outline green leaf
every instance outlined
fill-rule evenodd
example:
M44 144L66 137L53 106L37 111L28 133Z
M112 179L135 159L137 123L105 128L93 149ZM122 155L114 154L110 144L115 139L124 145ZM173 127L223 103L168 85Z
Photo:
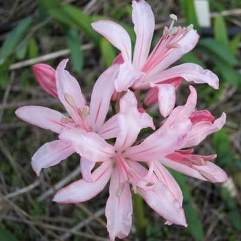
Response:
M216 151L217 155L217 163L220 164L226 168L227 166L230 170L237 171L238 166L236 158L235 157L233 152L232 152L230 140L228 135L226 129L223 129L218 132L214 134L212 138L212 142Z
M10 61L8 61L4 62L1 66L0 64L0 87L4 87L3 88L8 84L9 78L8 71L10 63Z
M215 54L218 61L219 57L221 61L222 60L232 66L236 65L238 62L234 55L229 51L228 47L221 43L213 39L204 39L200 41L200 46L206 50L211 54Z
M101 39L100 44L102 60L105 67L107 67L111 65L113 60L114 59L116 55L116 51L115 50L112 46L106 39L102 38Z
M195 54L190 52L190 53L187 54L182 57L181 62L186 63L194 63L200 65L200 66L205 67L205 66L201 59L198 58L196 54L195 56Z
M230 221L230 222L234 228L240 231L241 229L241 217L239 209L235 200L233 197L231 197L230 193L227 188L222 188L221 194L225 204L227 211L228 217Z
M231 66L222 61L216 59L214 63L217 68L217 70L225 81L227 83L229 83L237 87L241 88L241 74L238 72Z
M229 48L232 54L237 55L238 53L239 47L241 40L241 34L237 34L230 42L229 40Z
M24 40L24 42L23 40L21 44L19 44L19 45L16 49L16 56L18 60L24 59L26 56L28 44L28 40Z
M198 212L197 208L194 206L190 191L185 177L182 175L176 172L172 172L172 173L176 179L181 188L183 192L184 198L184 207L187 219L188 224L188 228L187 229L196 241L203 241L204 239L204 232L202 223L200 218Z
M82 69L83 65L83 53L81 47L80 34L78 30L76 29L72 29L68 30L66 35L67 39L68 46L70 50L71 57L74 71L75 71L78 73L80 73Z
M39 51L37 43L35 39L33 38L31 38L29 42L28 51L29 58L34 58L38 56Z
M198 23L195 9L194 0L179 0L180 5L185 17L187 25L188 24L193 24L194 26L198 26Z
M214 36L216 40L217 41L221 43L226 46L228 46L228 37L226 24L224 19L223 16L219 15L220 16L216 16L214 20Z
M17 241L17 239L11 232L6 229L0 227L0 241Z
M95 33L91 26L92 18L86 14L78 8L69 4L60 4L56 1L55 0L50 4L51 1L45 0L41 0L40 2L42 7L47 11L48 11L51 16L61 23L68 26L69 27L74 28L72 27L77 27L81 29L95 44L98 44L99 38L99 37L96 32Z
M86 15L84 12L77 8L71 5L67 5L67 4L63 6L64 11L81 30L90 38L96 43L98 43L99 37L96 32L92 29L91 24L92 21L90 16Z
M0 51L0 64L3 64L8 57L13 53L17 46L24 36L24 35L29 28L32 22L31 18L29 17L20 21L18 24L7 36Z

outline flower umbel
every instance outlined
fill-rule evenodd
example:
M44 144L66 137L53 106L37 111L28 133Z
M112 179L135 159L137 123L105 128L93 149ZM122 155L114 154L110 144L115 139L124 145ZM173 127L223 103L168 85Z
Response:
M197 93L193 85L189 86L190 93L185 104L176 106L176 90L181 83L183 79L195 83L206 83L217 90L219 78L209 70L205 70L200 66L191 63L169 67L175 62L195 47L199 37L197 33L192 27L175 27L176 15L171 15L172 22L169 27L165 27L163 35L153 50L149 54L155 25L153 13L150 6L144 0L132 1L132 18L136 35L135 47L132 54L130 37L123 27L111 21L99 20L92 25L95 30L107 38L121 52L110 67L101 74L94 85L89 105L88 105L78 82L66 69L67 59L61 61L55 70L47 64L38 64L33 66L33 72L39 84L47 93L59 99L65 110L65 114L42 106L25 106L16 110L16 115L21 119L36 126L53 131L57 134L56 140L47 143L40 147L32 157L32 167L38 176L42 169L56 165L74 153L80 155L81 178L58 191L55 195L53 201L60 203L80 203L91 199L101 192L109 182L109 195L106 205L105 213L107 220L107 227L111 241L117 237L121 239L125 238L131 230L133 210L131 192L138 193L152 209L162 217L167 225L174 224L187 226L186 220L183 208L183 197L181 189L166 167L170 168L189 176L214 183L227 181L227 174L214 163L217 154L205 155L196 154L194 150L207 136L219 130L224 126L226 119L225 112L217 119L207 110L196 110ZM158 102L160 112L164 118L160 124L154 123L151 114L146 111L145 107ZM142 89L147 90L147 94L142 99ZM112 100L114 105L110 105Z
M178 19L174 14L170 15L172 21L170 26L164 28L163 35L149 55L155 24L154 15L149 4L142 0L137 1L132 0L132 21L134 25L134 29L136 36L136 40L133 54L130 38L126 30L120 25L109 20L100 20L92 24L92 28L106 38L122 53L118 60L119 64L122 56L122 62L118 76L115 81L115 87L118 92L124 91L131 87L135 89L149 89L153 94L153 87L156 91L156 95L152 98L155 102L159 102L160 113L165 117L169 115L175 105L176 100L175 95L176 88L180 85L183 79L189 82L193 82L199 84L206 83L217 90L219 83L219 79L213 72L204 69L197 64L187 63L171 67L169 67L184 55L192 50L198 42L199 36L192 26L184 27L175 27L174 22Z

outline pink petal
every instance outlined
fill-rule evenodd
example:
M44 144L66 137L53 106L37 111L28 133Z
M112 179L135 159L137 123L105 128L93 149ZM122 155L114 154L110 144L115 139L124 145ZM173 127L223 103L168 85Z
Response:
M140 161L158 161L163 157L182 147L186 136L188 132L191 128L191 123L189 119L185 121L177 123L170 128L162 127L149 136L139 145L128 148L125 152L125 156L131 160Z
M211 162L207 162L206 165L193 165L193 168L197 170L203 177L209 181L214 183L219 182L223 182L227 181L228 178L226 173L219 167L213 163Z
M180 206L181 206L183 201L183 197L182 192L179 186L176 181L166 168L158 161L154 163L154 166L155 164L154 171L159 181L166 185L166 186L172 194L175 199L179 202Z
M33 169L36 173L38 176L43 168L47 168L58 164L63 160L65 159L74 153L74 149L73 149L71 144L68 142L60 140L56 140L45 144L38 149L33 156L31 164Z
M120 92L123 91L127 91L129 87L131 87L135 81L141 77L141 72L135 69L131 63L132 62L124 62L124 63L120 65L119 72L117 77L115 80L115 87L116 91Z
M211 122L211 123L215 121L215 117L207 110L200 110L202 111L197 111L193 112L191 116L190 117L191 120L193 124L196 124L202 121L204 121Z
M114 81L116 77L119 70L119 66L117 65L113 65L107 69L98 79L95 84L93 90L91 97L90 108L90 122L93 129L97 131L100 129L104 122L109 109L110 101L111 101L111 97L114 91Z
M87 201L94 197L103 190L110 178L112 172L112 168L109 162L108 163L104 163L98 168L94 171L93 175L94 181L92 182L86 182L85 180L81 179L77 181L76 181L62 189L57 192L53 199L53 201L60 203L78 203Z
M159 107L160 113L161 113L163 117L167 117L171 112L173 109L175 105L176 99L175 87L173 85L169 84L161 84L159 85L158 86L159 91L158 93L158 97Z
M144 64L148 56L150 49L155 26L155 22L154 15L150 6L150 5L143 0L137 1L133 0L135 1L132 1L132 9L133 7L132 16L132 20L134 24L134 28L136 35L136 40L134 53L133 62L134 66L138 69L142 69L141 68Z
M179 122L183 122L188 119L189 121L190 117L195 110L197 101L197 93L194 87L190 86L189 85L190 93L187 100L187 101L185 105L176 107L172 112L166 121L164 122L163 127L168 128L173 128L172 126Z
M150 127L154 129L154 125L151 117L146 113L140 113L138 110L137 105L137 101L135 95L130 91L129 91L121 98L120 103L120 113L118 114L119 128L119 135L117 136L116 143L115 145L117 149L124 149L127 147L132 145L135 141L141 129L144 128Z
M116 138L119 133L120 129L119 127L118 114L117 114L113 116L107 121L106 121L100 129L99 132L99 134L102 138L107 139Z
M145 96L144 103L144 104L148 106L158 103L158 95L159 89L155 86L154 88L150 88L147 92Z
M223 113L220 118L216 119L213 123L211 123L208 121L202 121L195 124L193 126L191 130L188 134L186 138L186 143L184 147L183 148L195 146L202 142L207 136L220 130L224 125L226 121L226 115L227 114Z
M171 224L175 223L173 224L181 225L187 227L187 224L183 208L179 206L178 202L177 201L172 199L170 194L168 190L165 186L160 187L162 188L159 187L154 190L147 190L139 192L140 194L149 206L162 217L168 221L165 223Z
M179 225L187 226L184 211L180 203L175 199L173 195L168 188L168 187L161 182L156 182L156 184L152 187L154 188L146 189L146 190L139 188L137 189L138 193L142 196L148 205L156 212L170 223L173 223Z
M81 158L80 165L82 175L84 180L88 182L92 182L93 180L92 174L91 172L95 165L95 162L88 160L84 158Z
M195 29L177 27L176 32L169 34L169 30L165 29L164 33L161 39L152 52L147 61L144 67L143 71L148 73L146 77L147 81L151 77L155 76L159 74L168 67L178 60L185 54L189 52L194 48L198 41L199 37Z
M65 60L61 61L56 70L56 76L58 96L60 100L66 109L67 111L76 123L78 123L81 121L80 112L84 106L85 104L85 100L78 82L69 72L65 70L66 65L68 61L66 58Z
M113 146L109 144L102 138L97 134L93 132L86 132L80 129L74 128L73 129L65 130L60 134L59 138L63 140L66 140L71 142L75 150L78 154L84 158L85 158L94 162L101 162L110 160L114 152Z
M159 83L165 81L169 79L172 79L180 77L186 80L186 81L195 83L200 84L206 83L215 89L219 89L219 80L216 74L215 75L212 71L205 69L204 69L200 66L196 64L190 63L183 63L185 64L178 65L161 72L159 76L157 75L152 77L150 80L153 83Z
M110 185L109 193L109 197L106 204L106 208L105 212L107 220L107 228L109 233L110 239L112 241L117 237L121 239L125 238L129 233L131 228L132 222L132 203L131 194L128 182L120 182L122 173L116 168L115 168L112 175Z
M44 129L47 129L52 131L58 133L63 129L64 125L63 126L63 121L65 118L65 116L59 112L45 107L37 106L25 106L18 108L14 113L18 116L17 117L33 125L35 125Z
M201 175L198 171L190 166L186 165L185 164L174 161L167 158L164 158L160 159L162 164L175 170L178 172L182 173L188 176L189 176L202 180L206 180L206 178Z
M97 32L102 35L114 46L121 51L121 53L125 61L131 61L132 50L131 49L131 41L129 35L125 29L120 25L112 21L106 20L100 20L93 23L92 24L93 29Z
M50 65L39 63L41 64L36 64L32 66L32 68L34 75L36 79L39 84L46 92L55 97L57 97L57 93L55 75L55 71Z
M114 65L115 64L119 64L119 65L124 63L124 61L123 57L121 53L119 53L113 61L112 64Z

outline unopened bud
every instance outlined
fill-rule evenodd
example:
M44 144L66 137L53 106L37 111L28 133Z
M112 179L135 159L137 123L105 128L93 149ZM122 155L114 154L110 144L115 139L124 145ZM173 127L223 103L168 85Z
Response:
M48 93L53 96L56 97L57 97L56 81L55 76L55 71L50 65L39 63L41 64L37 64L33 65L32 69L35 77L40 86Z

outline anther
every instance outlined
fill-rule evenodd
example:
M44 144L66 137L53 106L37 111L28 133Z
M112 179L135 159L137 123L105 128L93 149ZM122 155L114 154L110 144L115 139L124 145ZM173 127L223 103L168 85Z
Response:
M169 34L171 35L175 33L177 29L178 28L174 27L175 21L177 21L177 16L174 14L170 14L169 16L171 20L172 20L170 25L168 29Z

